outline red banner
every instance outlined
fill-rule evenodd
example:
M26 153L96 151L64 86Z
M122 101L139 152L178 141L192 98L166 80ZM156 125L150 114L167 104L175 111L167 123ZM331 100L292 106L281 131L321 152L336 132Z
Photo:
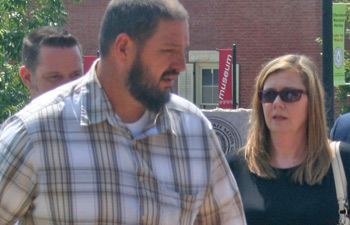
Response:
M89 56L84 56L84 74L86 74L86 73L90 68L94 61L97 57L98 56L92 55L87 55Z
M232 49L220 49L219 52L219 85L218 83L219 108L227 108L232 109L233 107L232 84Z

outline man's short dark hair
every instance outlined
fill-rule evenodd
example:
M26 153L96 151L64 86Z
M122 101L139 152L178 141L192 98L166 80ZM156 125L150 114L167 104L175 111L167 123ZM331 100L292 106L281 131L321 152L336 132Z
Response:
M138 45L139 47L143 45L145 41L149 39L155 32L161 19L176 20L188 20L188 14L182 5L178 0L111 0L107 8L102 22L100 36L100 49L101 59L107 56L109 52L109 48L119 34L124 33L128 34Z
M61 48L78 46L81 55L82 57L82 53L81 46L77 38L72 34L68 31L60 27L54 26L45 26L37 28L27 35L23 40L22 49L22 63L34 73L39 61L39 56L41 46L52 47L63 47Z

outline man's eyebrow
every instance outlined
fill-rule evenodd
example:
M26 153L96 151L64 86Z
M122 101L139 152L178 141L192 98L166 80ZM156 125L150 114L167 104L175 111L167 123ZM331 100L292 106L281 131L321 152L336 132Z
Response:
M166 42L162 44L165 46L176 46L174 47L179 46L180 46L180 45L174 42Z
M84 72L82 70L78 69L71 72L72 73L78 73L83 74Z
M62 74L58 71L50 71L42 74L44 75L42 76L56 75L60 75Z
M163 46L174 47L182 47L182 44L180 44L173 42L167 42L163 44ZM189 47L189 43L186 43L185 47L184 45L185 48Z

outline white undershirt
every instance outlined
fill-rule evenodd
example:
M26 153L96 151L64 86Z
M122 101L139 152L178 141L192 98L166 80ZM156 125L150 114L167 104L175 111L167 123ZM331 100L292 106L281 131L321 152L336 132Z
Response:
M136 121L132 123L126 123L126 125L134 137L136 137L141 134L144 128L147 124L149 120L150 114L151 113L147 110L146 109L144 113L141 117L141 118Z

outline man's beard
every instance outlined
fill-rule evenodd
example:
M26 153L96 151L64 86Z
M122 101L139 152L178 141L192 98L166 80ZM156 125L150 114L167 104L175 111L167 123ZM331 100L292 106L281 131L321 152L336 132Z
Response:
M159 81L151 80L155 78L149 72L148 68L144 66L141 60L140 54L138 54L130 70L128 78L126 82L126 86L129 87L129 90L132 96L137 100L147 109L153 112L158 113L169 100L170 98L170 90L166 90L162 91L159 86ZM178 74L178 71L168 70L162 74L161 79L168 74Z

